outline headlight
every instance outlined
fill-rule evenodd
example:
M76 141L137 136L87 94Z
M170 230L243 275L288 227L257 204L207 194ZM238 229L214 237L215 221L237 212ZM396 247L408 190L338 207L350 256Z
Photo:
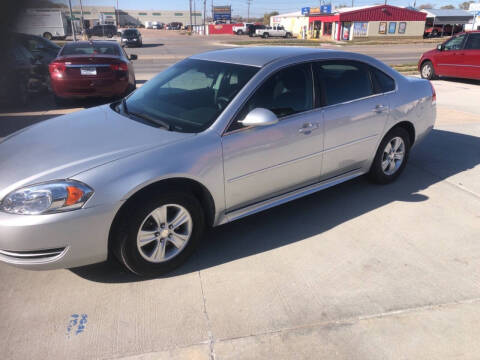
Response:
M93 193L93 189L80 182L72 180L59 180L50 182L24 187L9 193L0 203L0 210L8 213L17 214L33 215L67 211L81 208Z
M127 41L129 39L125 38L122 38L122 41Z

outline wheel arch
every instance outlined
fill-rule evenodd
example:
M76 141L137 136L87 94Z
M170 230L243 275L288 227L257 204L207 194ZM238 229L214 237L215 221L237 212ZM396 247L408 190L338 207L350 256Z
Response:
M393 126L387 131L385 136L393 130L397 128L401 128L408 132L409 137L410 145L412 147L415 141L416 134L415 127L413 123L405 120L406 121L401 121L397 123Z
M131 204L148 194L159 194L163 191L179 190L191 192L199 201L204 211L207 226L213 226L215 218L215 204L212 196L209 190L204 185L197 181L190 178L180 177L175 177L173 178L163 179L147 185L138 189L128 197L117 211L110 227L108 239L108 248L111 249L111 246L116 238L115 230L128 214L128 209Z

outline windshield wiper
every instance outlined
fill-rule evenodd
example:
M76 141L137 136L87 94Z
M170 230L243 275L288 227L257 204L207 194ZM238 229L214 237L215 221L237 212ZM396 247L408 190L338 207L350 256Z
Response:
M162 120L149 116L149 115L131 112L127 112L129 111L124 107L124 112L125 110L126 114L132 115L139 118L147 121L151 123L159 126L164 128L169 131L171 130L171 126L169 124Z

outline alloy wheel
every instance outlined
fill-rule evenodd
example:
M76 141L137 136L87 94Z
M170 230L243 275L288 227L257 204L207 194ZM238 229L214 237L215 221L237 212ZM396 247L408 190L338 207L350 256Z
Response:
M156 263L160 263L169 260L179 254L186 246L191 236L193 228L193 222L190 213L183 206L176 204L165 204L152 211L143 221L140 226L137 236L137 248L141 256L149 262Z
M387 143L382 155L382 160L381 164L383 172L387 175L393 175L401 166L404 160L405 154L405 143L401 137L395 137Z

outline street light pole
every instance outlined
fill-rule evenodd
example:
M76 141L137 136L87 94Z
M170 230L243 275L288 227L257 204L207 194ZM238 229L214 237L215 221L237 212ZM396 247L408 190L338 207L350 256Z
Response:
M72 9L71 0L69 0L69 7L70 13L71 25L72 29L73 41L76 41L75 27L74 24L73 13Z
M192 30L192 24L193 26L192 17L192 0L189 0L189 5L190 21L190 33Z
M206 33L206 0L204 0L203 18L203 34L205 37Z

